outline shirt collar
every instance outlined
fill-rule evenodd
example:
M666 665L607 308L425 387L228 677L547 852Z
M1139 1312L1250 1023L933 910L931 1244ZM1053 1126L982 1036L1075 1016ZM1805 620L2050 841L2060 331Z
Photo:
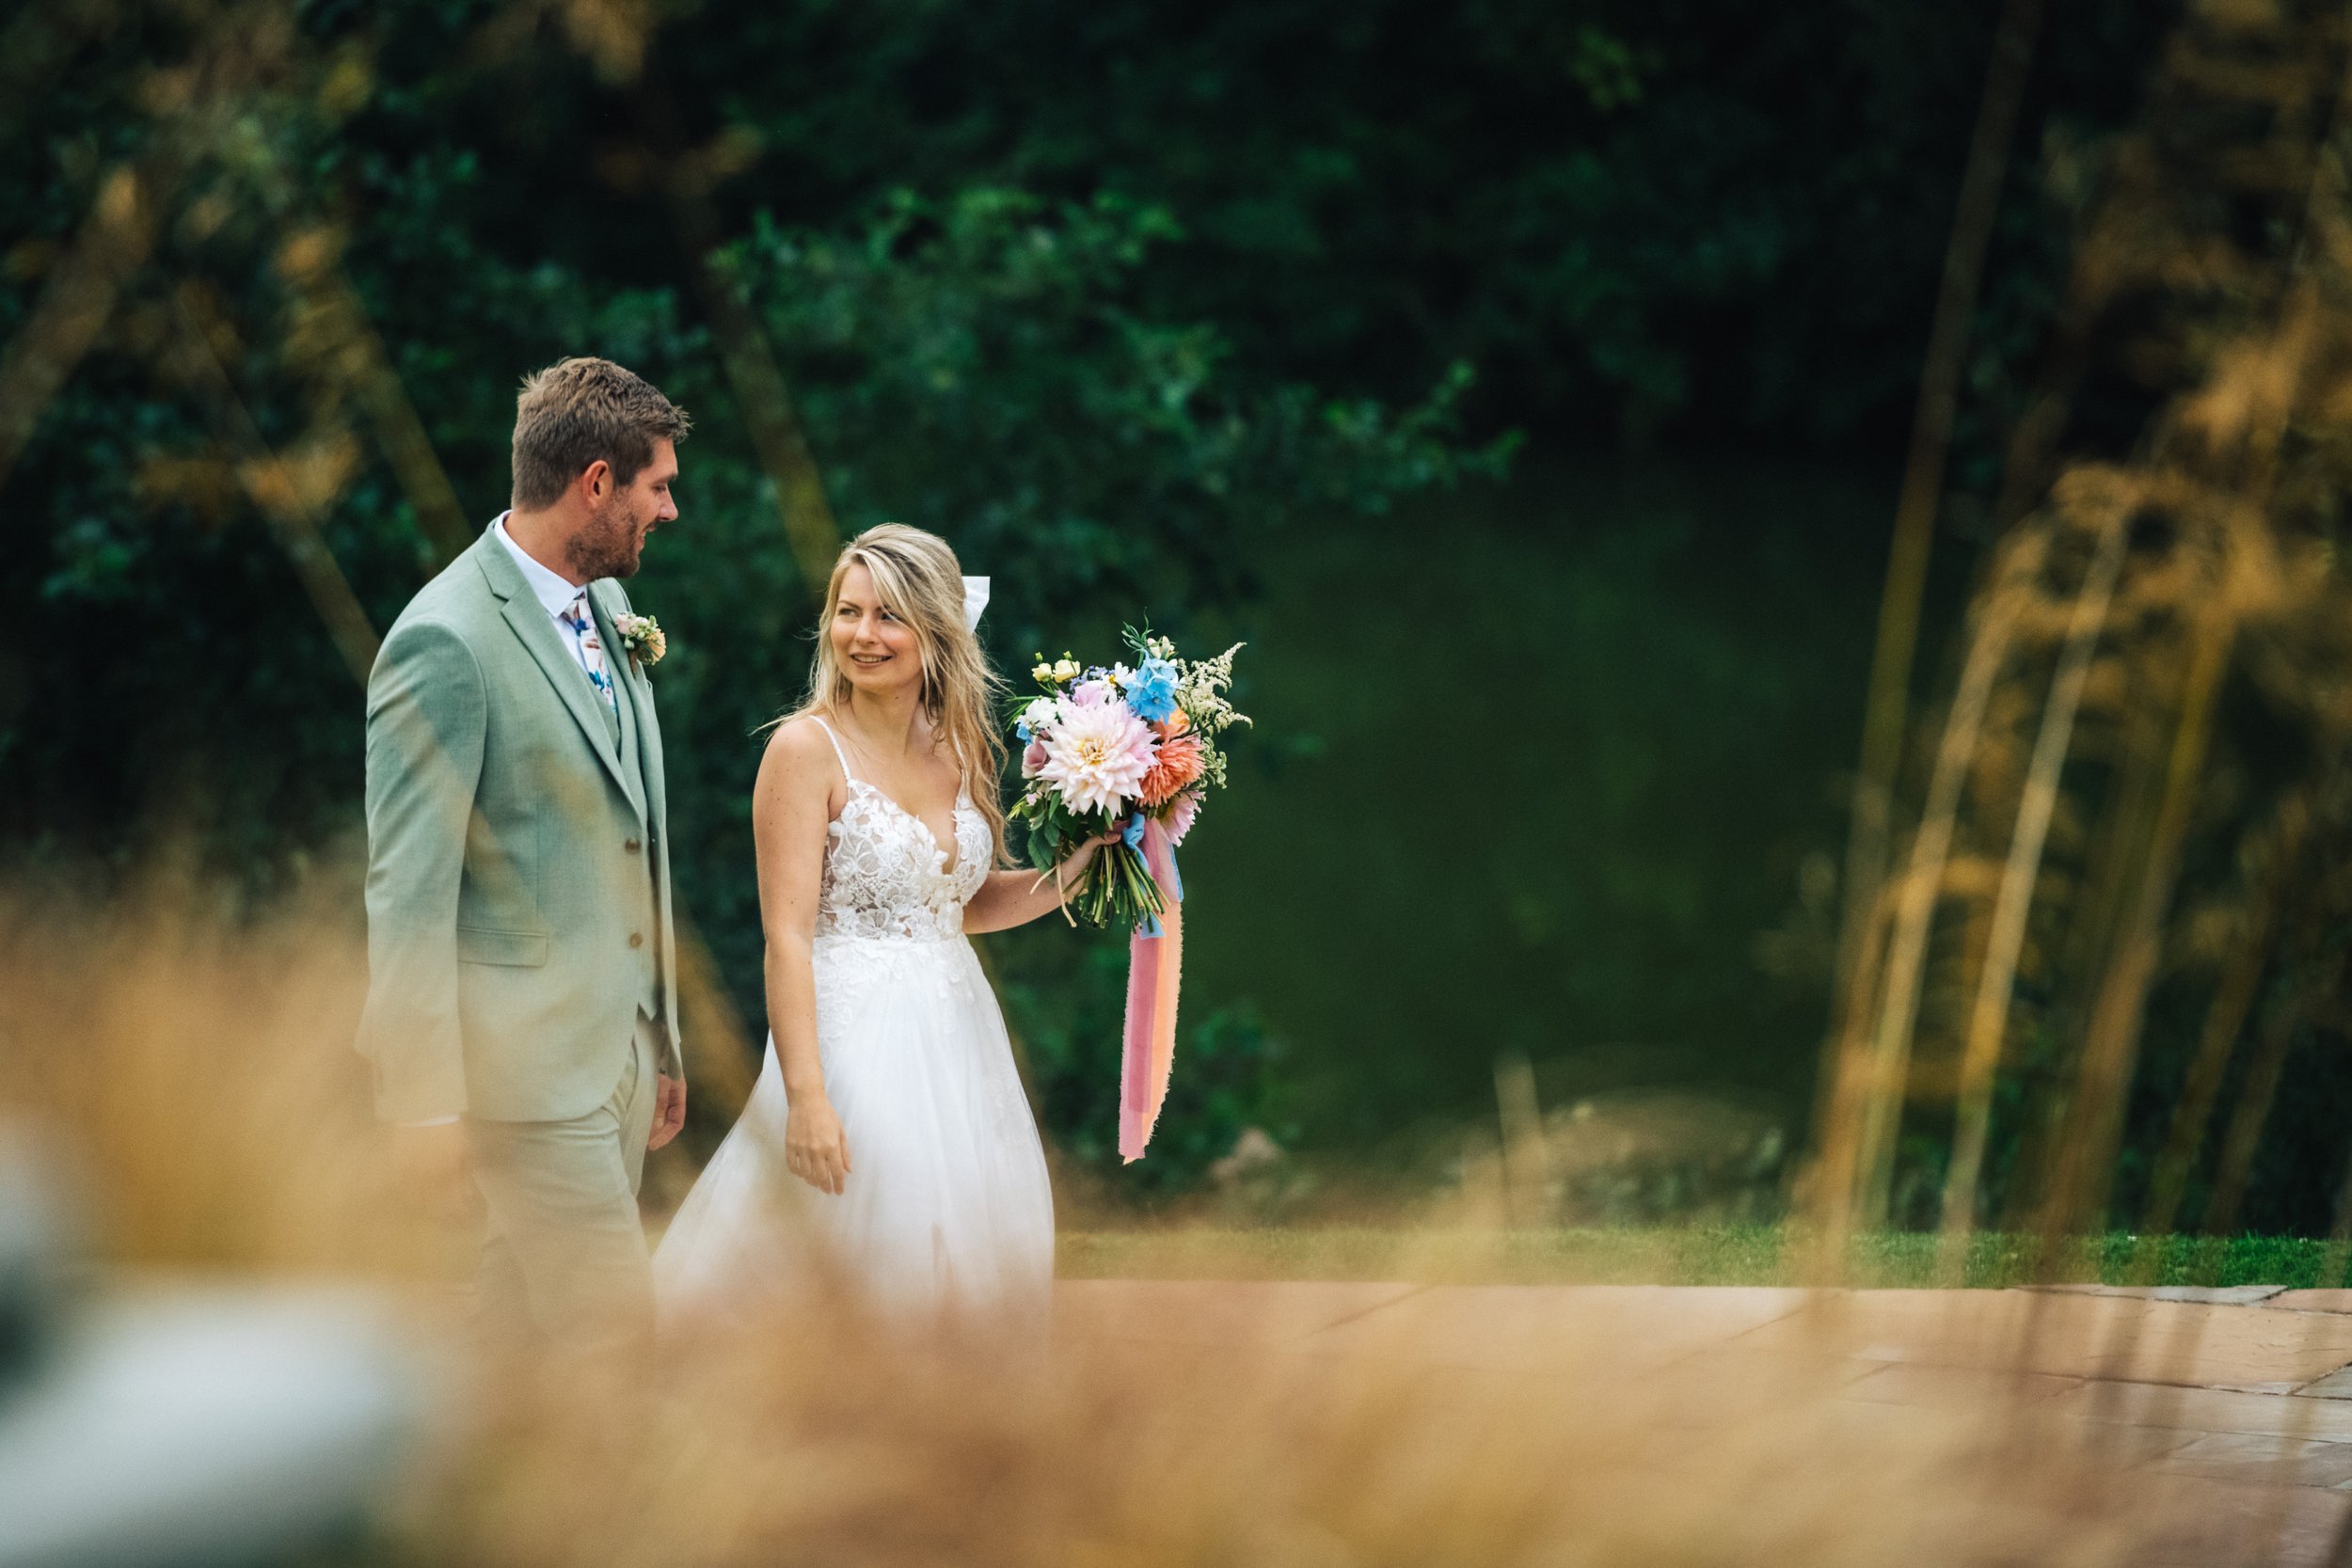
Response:
M506 521L511 513L502 512L493 524L493 531L516 562L533 595L551 617L562 617L584 590L535 560L513 539L506 527Z

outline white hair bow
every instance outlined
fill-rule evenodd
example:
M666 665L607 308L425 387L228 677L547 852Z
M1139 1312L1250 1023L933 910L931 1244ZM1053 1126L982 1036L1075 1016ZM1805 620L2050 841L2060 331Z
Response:
M989 602L991 594L991 578L966 576L962 578L963 591L963 610L967 629L975 629Z

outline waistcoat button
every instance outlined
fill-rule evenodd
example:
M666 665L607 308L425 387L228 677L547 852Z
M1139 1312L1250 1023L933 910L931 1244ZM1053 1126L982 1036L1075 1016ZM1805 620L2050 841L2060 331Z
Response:
M628 939L628 945L632 948L642 948L644 940L642 933L632 932Z

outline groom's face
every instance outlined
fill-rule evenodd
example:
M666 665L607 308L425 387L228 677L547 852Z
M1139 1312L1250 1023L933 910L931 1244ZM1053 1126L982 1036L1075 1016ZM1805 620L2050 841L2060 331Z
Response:
M651 459L625 486L612 483L608 467L600 484L591 475L590 515L574 541L571 556L575 570L585 578L629 578L637 572L646 536L657 527L678 516L671 491L678 470L673 441L657 439Z

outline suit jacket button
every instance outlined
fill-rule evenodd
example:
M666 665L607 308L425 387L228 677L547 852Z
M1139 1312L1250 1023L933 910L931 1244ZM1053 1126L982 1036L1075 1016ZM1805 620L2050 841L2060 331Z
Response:
M628 945L632 948L639 948L643 946L644 939L642 934L632 932L628 939Z
M624 848L627 852L635 853L641 849L641 843L636 839L632 838L625 841Z

